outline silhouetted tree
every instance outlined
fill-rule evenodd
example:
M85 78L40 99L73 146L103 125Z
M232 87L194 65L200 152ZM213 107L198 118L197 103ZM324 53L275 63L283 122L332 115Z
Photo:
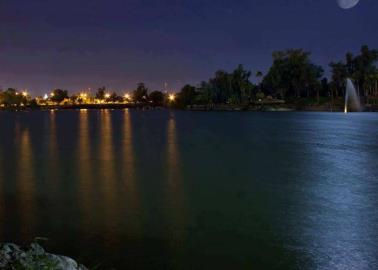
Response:
M367 45L363 45L360 50L359 54L355 56L351 53L347 53L345 57L345 61L340 61L335 63L331 63L332 82L331 83L333 90L337 96L344 95L345 93L345 86L346 78L350 78L354 81L360 96L367 96L370 94L374 94L377 92L378 84L378 71L376 65L378 58L378 50L371 50Z
M178 94L177 101L177 106L183 108L188 107L186 106L191 105L195 104L197 96L197 92L195 87L190 85L185 85Z
M68 98L68 92L69 91L60 89L56 89L52 91L52 95L53 94L50 99L51 99L51 101L58 103L62 102L64 99Z
M332 89L331 89L336 97L339 96L343 96L345 93L346 78L348 77L348 71L346 65L342 62L338 62L334 63L330 63L331 71L332 77L331 75L332 81L331 85ZM350 73L349 76L351 76Z
M163 106L165 98L165 96L163 92L159 91L154 91L149 94L149 100L152 102L153 106Z
M5 91L1 91L0 94L0 98L1 104L2 104L8 107L9 106L19 106L22 104L27 105L28 100L27 97L23 96L21 93L17 92L17 90L13 88L9 88Z
M353 77L357 86L358 91L361 96L367 96L367 90L371 82L369 79L373 75L377 73L376 63L378 60L378 50L370 50L368 46L365 45L361 47L360 54L355 57L353 63L354 61L354 72Z
M100 87L97 91L95 95L95 98L98 99L102 100L105 99L106 89L106 87L104 86L102 87Z
M114 93L110 94L109 98L106 99L107 102L121 102L123 101L123 97L122 97L118 95L116 94L118 93L112 92Z
M249 102L250 98L252 97L253 93L254 86L249 80L251 73L250 71L244 69L242 65L240 65L231 73L221 70L217 71L214 77L210 78L208 82L202 82L198 89L198 96L201 103L208 104L221 104L228 103L237 104Z
M329 97L330 95L330 87L328 81L328 79L327 78L323 78L321 81L321 86L319 95L325 97Z
M243 103L247 103L249 102L251 97L252 97L254 87L250 81L249 80L251 75L251 71L245 70L243 66L239 65L233 72L231 75L231 85L232 87L231 102L237 104Z
M269 70L263 81L263 86L269 93L277 95L278 93L282 98L293 97L302 97L314 95L315 89L319 84L319 80L323 74L323 68L310 62L310 53L306 52L301 49L291 49L284 51L278 51L273 53L273 65Z
M145 85L144 83L140 83L137 85L137 89L133 91L133 100L136 102L145 102L147 98L148 94L148 90Z

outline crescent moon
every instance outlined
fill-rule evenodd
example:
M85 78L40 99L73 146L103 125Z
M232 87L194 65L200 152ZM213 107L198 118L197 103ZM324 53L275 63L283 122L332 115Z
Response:
M359 0L337 0L339 6L344 9L348 9L352 8L358 4L359 2Z

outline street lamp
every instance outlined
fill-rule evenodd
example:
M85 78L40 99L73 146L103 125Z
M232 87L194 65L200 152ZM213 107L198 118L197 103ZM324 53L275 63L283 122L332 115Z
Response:
M170 102L171 100L171 102L175 101L175 97L176 98L174 94L170 94L168 98Z
M127 102L131 101L131 95L128 93L127 92L124 96L124 100L127 104Z

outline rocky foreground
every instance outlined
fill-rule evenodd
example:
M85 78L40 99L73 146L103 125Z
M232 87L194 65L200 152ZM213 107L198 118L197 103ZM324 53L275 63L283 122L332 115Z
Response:
M79 264L72 259L64 256L61 256L48 253L37 243L32 243L28 248L22 248L14 244L7 243L5 244L0 244L0 269L12 270L15 269L32 269L55 270L87 270L87 268Z

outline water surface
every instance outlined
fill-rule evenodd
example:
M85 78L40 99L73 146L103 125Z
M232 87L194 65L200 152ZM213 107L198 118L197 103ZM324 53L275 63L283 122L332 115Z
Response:
M246 113L103 110L71 111L0 112L0 241L27 243L36 236L49 238L45 245L49 251L71 256L91 267L125 269L378 269L378 114L370 113L341 114L335 113Z

